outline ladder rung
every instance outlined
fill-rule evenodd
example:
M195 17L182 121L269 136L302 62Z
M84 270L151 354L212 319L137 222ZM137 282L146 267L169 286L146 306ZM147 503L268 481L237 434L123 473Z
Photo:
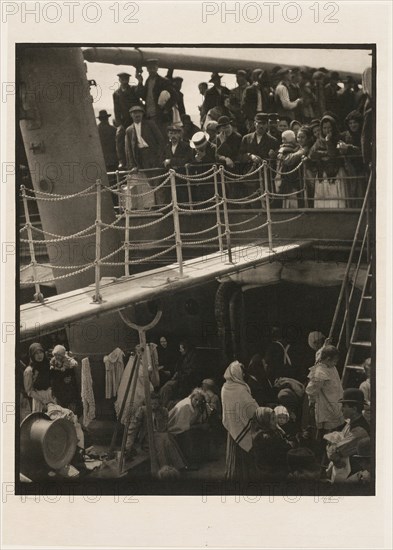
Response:
M346 369L355 370L364 372L364 368L360 365L346 365L344 368L344 372L345 370Z
M353 346L364 347L371 347L372 345L372 343L367 341L351 341L351 345Z
M358 318L358 322L362 322L371 323L372 321L372 319L370 318Z
M372 296L363 296L363 300L371 300L372 298Z

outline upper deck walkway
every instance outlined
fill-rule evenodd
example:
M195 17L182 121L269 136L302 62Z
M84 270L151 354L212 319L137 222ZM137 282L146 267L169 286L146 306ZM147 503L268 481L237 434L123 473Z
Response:
M277 243L271 251L267 242L232 247L232 263L228 262L228 252L217 252L183 262L183 275L180 274L179 265L175 264L117 279L101 279L100 284L101 302L94 302L95 284L50 298L43 303L34 302L22 305L20 311L20 339L25 340L33 335L49 333L65 325L123 309L130 305L154 299L189 288L225 275L238 273L246 269L278 261L283 262L296 257L300 250L310 245L309 241L296 241L283 244Z

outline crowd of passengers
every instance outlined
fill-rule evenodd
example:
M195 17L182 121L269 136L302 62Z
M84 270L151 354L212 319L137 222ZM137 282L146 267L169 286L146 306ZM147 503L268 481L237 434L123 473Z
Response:
M191 470L203 469L213 461L226 461L218 478L238 482L284 480L311 482L370 484L372 476L372 449L370 437L370 425L372 417L371 359L363 363L364 375L359 387L343 389L337 369L339 352L322 333L316 331L308 334L307 351L300 356L279 327L272 327L271 341L264 354L255 354L245 365L234 359L220 376L204 372L201 352L185 339L178 345L162 335L157 344L149 344L153 361L149 363L150 383L150 410L146 404L143 381L137 382L134 401L138 406L130 406L126 430L126 460L132 460L141 453L149 454L148 419L151 414L154 448L159 469L158 477L162 479L181 479ZM23 367L23 384L21 388L21 410L30 402L31 410L45 412L52 418L67 418L75 425L78 441L76 458L79 468L85 454L85 429L80 396L75 383L75 370L77 362L62 345L55 345L51 360L40 344L35 342L29 349L29 364ZM128 365L124 371L124 383L129 379ZM122 381L117 396L121 402ZM135 365L131 356L128 364Z
M187 164L190 174L206 171L206 165L222 165L234 174L244 174L254 171L264 160L269 162L269 190L283 195L282 200L277 202L277 207L358 207L364 194L371 160L373 123L371 70L365 70L362 86L350 76L343 78L336 72L323 69L274 67L270 72L259 68L251 71L238 70L236 74L237 86L231 90L222 84L223 76L213 72L209 83L200 83L198 87L201 95L200 118L197 126L187 114L182 89L183 79L169 71L166 78L158 74L159 64L155 58L146 61L148 76L144 83L141 72L136 73L137 85L129 85L131 75L125 72L119 73L119 88L113 93L115 129L109 122L110 114L103 110L99 114L98 127L106 165L108 171L126 169L132 172L151 169L174 169L181 172ZM229 188L229 198L245 197L256 187L244 181ZM193 186L193 200L203 200L211 196L205 185ZM180 188L181 200L186 200L187 196ZM304 188L304 193L294 194Z

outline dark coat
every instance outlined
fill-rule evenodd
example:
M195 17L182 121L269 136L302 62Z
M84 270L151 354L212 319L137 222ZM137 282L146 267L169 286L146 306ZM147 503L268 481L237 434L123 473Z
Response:
M153 96L156 106L157 112L157 116L160 122L172 122L172 108L176 103L176 92L173 87L169 80L157 74L155 77L155 81L152 92ZM170 93L171 97L165 105L164 107L158 107L158 100L161 93L164 90ZM141 88L140 96L145 102L147 98L148 86L150 81L152 77L149 76L144 84Z
M205 97L203 105L203 112L206 113L211 109L222 104L223 102L223 98L222 93L219 92L216 87L212 87L207 90L205 94ZM229 96L230 92L228 88L222 86L220 90Z
M241 135L234 131L222 144L218 135L217 140L217 156L223 156L228 157L234 162L238 160L242 139Z
M243 136L240 149L240 160L246 163L249 159L249 155L252 154L256 155L264 159L269 159L268 154L270 149L277 151L279 147L279 142L273 137L267 133L264 134L259 144L257 142L256 136L256 132L253 132L244 136Z
M217 151L216 146L209 142L208 141L205 151L205 155L201 161L196 160L194 155L193 165L194 164L214 164L216 161L216 155ZM194 154L195 155L197 151L196 149Z
M255 115L257 111L258 99L258 90L262 91L261 92L262 104L262 111L268 111L269 97L265 89L258 87L260 86L251 85L246 88L244 94L244 98L242 107L244 115L247 120L254 120Z
M132 124L132 120L128 110L133 106L141 104L140 99L141 90L142 90L141 86L132 86L128 85L126 89L124 90L120 88L113 93L114 113L116 126L122 126L126 129L130 125Z
M116 130L113 126L108 123L99 122L98 127L98 131L104 157L105 165L107 169L116 168L118 163L117 155L116 150Z
M166 143L161 152L160 159L160 164L163 164L164 160L169 159L171 160L170 167L184 167L186 163L191 163L194 159L193 151L187 142L182 139L178 144L176 148L175 154L173 154L172 149L172 144L169 142Z
M149 153L151 156L151 165L158 167L159 165L159 154L162 148L163 142L162 134L156 124L152 121L143 119L141 125L141 133L142 137L149 146ZM134 124L131 124L126 131L126 140L125 144L126 152L127 166L129 169L136 168L141 168L140 158L137 143L137 137Z
M340 138L340 135L337 128L337 124L334 118L328 115L324 115L320 121L321 135L315 142L310 151L309 158L312 160L318 161L318 173L320 178L324 172L328 178L332 178L336 176L339 170L343 165L343 158L340 154L337 148L337 144ZM330 121L333 131L331 139L328 142L322 134L323 121Z

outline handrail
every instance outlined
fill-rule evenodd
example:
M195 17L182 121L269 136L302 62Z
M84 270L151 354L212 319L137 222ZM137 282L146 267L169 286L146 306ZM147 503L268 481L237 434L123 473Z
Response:
M334 314L329 333L328 337L330 340L333 336L342 302L344 297L347 283L349 279L349 275L356 246L361 227L362 221L368 205L368 201L371 187L372 179L372 173L371 171L369 178L367 187L364 198L363 203L357 224L346 268Z

